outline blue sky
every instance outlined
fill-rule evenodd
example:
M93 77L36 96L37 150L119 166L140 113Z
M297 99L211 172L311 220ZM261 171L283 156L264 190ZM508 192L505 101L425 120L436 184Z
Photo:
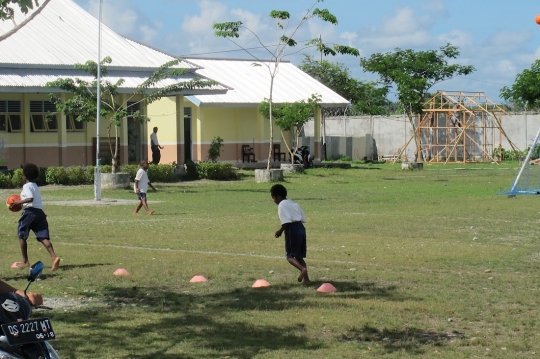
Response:
M474 65L477 70L471 75L437 84L431 91L442 90L483 92L495 102L500 102L499 93L502 86L511 86L517 74L530 66L540 55L540 25L535 24L535 16L540 13L540 2L533 0L401 0L326 0L316 5L320 8L326 8L337 17L339 24L335 26L312 20L304 25L296 37L297 40L306 40L321 36L325 42L345 44L359 48L362 57L381 52L389 52L396 48L420 50L437 49L449 42L459 47L461 54L457 60L459 64ZM300 17L314 4L313 0L103 0L103 22L118 33L174 55L189 56L249 58L248 54L226 39L214 37L212 27L213 22L235 21L240 20L256 33L267 46L275 42L276 35L275 22L267 16L271 10L286 10L292 14L291 26L298 24ZM363 72L358 58L340 56L326 60L342 63L350 69L352 76L361 80L376 80L378 76ZM98 0L74 0L81 6L97 17ZM292 63L299 64L303 53L317 54L309 49L287 57ZM252 38L246 36L240 39L244 46L257 46Z

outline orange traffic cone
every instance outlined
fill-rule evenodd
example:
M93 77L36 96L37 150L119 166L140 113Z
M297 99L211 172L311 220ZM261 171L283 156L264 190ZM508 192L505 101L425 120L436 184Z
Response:
M322 292L326 293L335 292L336 290L336 289L332 284L328 283L323 283L317 290L318 292Z
M192 283L204 282L208 282L208 281L204 276L200 275L197 275L193 277L190 281Z
M270 283L263 279L258 279L252 286L252 288L270 287Z

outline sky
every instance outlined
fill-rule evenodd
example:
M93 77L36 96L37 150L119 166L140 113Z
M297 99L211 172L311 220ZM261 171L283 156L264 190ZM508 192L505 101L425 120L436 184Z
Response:
M320 36L325 43L349 45L358 49L362 58L373 54L391 52L396 48L420 51L436 50L450 42L461 50L459 57L451 61L464 65L472 65L477 69L472 74L436 84L431 90L482 92L495 102L500 103L500 88L513 85L517 74L530 67L535 60L540 58L540 26L535 23L536 15L540 14L540 2L536 0L358 0L326 0L315 5L321 9L327 9L339 20L336 26L312 18L300 28L294 38L300 44L283 59L298 65L307 53L319 59L319 54L313 49L302 46L303 42ZM265 46L271 49L277 38L276 21L269 17L271 10L286 10L292 15L288 27L296 27L309 8L316 4L314 0L102 0L102 22L118 33L175 56L250 59L251 55L229 40L216 37L212 28L213 23L240 21L255 34ZM350 70L351 76L359 80L376 81L379 76L362 70L358 56L327 56L326 60L342 64ZM268 59L266 53L254 36L246 32L237 41L261 59ZM73 0L98 18L99 0Z

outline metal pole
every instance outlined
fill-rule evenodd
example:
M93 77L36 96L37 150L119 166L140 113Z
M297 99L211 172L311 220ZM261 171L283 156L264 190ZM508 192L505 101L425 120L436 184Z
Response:
M523 173L525 167L529 162L535 147L540 137L540 129L539 129L526 156L526 157L523 162L516 178L512 185L510 190L510 194L513 194L519 192L517 191L516 190L517 184L519 180Z
M96 94L97 100L96 128L96 165L94 171L94 192L96 201L101 201L101 174L99 152L100 154L100 130L101 92L101 68L100 64L101 60L101 35L102 13L102 0L99 0L98 34L98 45L97 78L97 90Z

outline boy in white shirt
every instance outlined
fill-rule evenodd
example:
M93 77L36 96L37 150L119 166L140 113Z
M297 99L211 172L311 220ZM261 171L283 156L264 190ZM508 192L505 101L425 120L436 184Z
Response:
M282 184L275 184L270 190L272 198L278 206L278 215L280 219L281 225L280 229L274 233L277 239L285 231L285 248L287 261L301 272L298 277L298 282L302 282L305 284L311 284L308 274L307 265L304 260L307 251L306 238L306 231L303 224L306 220L305 214L297 203L287 199L287 190Z
M138 214L139 210L144 207L148 215L152 215L155 211L151 211L148 207L146 195L149 186L152 188L155 193L157 191L150 181L147 174L147 170L149 165L147 160L142 160L140 163L141 168L138 171L135 178L134 190L138 197L139 202L133 214Z
M60 264L60 259L55 253L52 245L50 239L48 223L43 209L43 205L39 188L35 182L39 176L39 169L35 164L29 163L23 166L23 175L22 177L24 184L20 195L21 199L10 204L10 208L16 205L22 204L23 210L18 223L18 234L22 255L23 261L14 263L16 268L25 268L29 266L27 247L27 240L31 229L34 232L38 241L42 243L49 253L52 260L52 271L57 270Z

